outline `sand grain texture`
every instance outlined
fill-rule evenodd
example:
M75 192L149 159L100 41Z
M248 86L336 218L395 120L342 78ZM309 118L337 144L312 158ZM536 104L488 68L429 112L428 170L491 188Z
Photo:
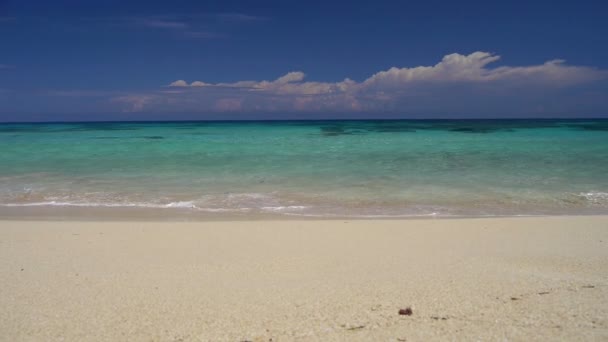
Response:
M504 340L516 341L572 340L608 341L608 216L569 217L417 220L194 222L102 222L0 221L0 339L6 341L254 341L331 340L352 341ZM412 315L399 315L399 309L412 308Z

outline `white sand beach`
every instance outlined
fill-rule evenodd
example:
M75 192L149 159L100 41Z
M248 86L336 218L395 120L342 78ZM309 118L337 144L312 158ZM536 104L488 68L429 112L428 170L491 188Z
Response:
M190 222L109 222L0 221L0 340L9 341L428 341L436 340L531 341L567 340L608 341L608 216L559 217L464 219ZM412 315L400 315L398 310L411 307Z

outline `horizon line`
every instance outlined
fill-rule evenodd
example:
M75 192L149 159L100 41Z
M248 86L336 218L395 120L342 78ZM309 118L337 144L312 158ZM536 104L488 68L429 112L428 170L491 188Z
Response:
M270 123L287 122L324 122L347 121L529 121L533 120L538 121L548 121L552 120L573 121L596 120L608 120L608 117L581 117L577 118L567 117L537 117L519 118L500 117L496 118L373 118L355 118L333 119L211 119L189 120L106 120L84 121L0 121L0 125L19 124L85 124L118 123L201 123L205 122L226 123L245 123L266 122Z

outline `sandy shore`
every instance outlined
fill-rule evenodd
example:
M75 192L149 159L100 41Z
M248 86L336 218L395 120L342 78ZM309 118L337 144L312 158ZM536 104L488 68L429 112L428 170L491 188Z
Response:
M287 221L154 223L146 222L52 222L0 221L0 339L6 341L200 341L264 341L319 340L323 341L532 340L608 340L608 216L580 217L512 218L482 219L377 221ZM412 316L398 315L398 310L412 307Z

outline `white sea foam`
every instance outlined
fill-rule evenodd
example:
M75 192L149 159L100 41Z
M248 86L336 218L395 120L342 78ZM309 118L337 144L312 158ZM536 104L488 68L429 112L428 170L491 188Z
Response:
M197 208L195 204L191 201L180 201L176 202L172 202L167 204L162 207L166 208L188 208L193 209Z
M4 203L0 204L0 206L9 207L20 207L41 206L72 206L75 204L67 202L48 201L46 202L41 202L19 203Z
M279 212L291 210L304 210L308 208L307 206L291 205L289 206L266 206L259 208L264 211Z
M192 201L186 201L172 202L167 204L147 203L109 203L87 202L72 202L56 201L51 201L36 202L22 203L0 203L0 206L5 207L38 207L47 206L70 207L86 207L127 208L141 208L164 209L189 209L207 212L245 212L253 210L247 207L233 208L198 207Z
M597 205L608 204L608 193L604 192L597 192L591 191L586 193L581 193L578 195L584 197L589 203Z
M167 205L163 205L144 203L108 203L86 202L66 202L56 201L51 201L38 202L22 203L6 203L0 204L0 206L9 207L20 207L43 206L59 206L82 207L134 207L157 208L168 208Z
M368 203L354 206L336 201L295 200L279 193L224 193L195 196L181 200L169 197L146 198L136 193L128 196L118 193L95 192L77 193L62 192L50 194L39 193L30 189L25 189L16 195L1 199L0 207L69 207L112 208L145 208L186 212L215 213L272 214L290 216L314 217L389 218L438 217L450 217L471 216L482 217L505 216L528 216L540 214L552 214L577 213L595 213L608 207L608 192L596 191L566 193L565 206L558 209L538 207L541 209L520 210L528 202L524 201L511 208L510 203L497 209L484 207L421 206L403 205ZM545 201L551 204L550 200L560 200L556 197L548 197ZM19 196L26 191L29 196Z

